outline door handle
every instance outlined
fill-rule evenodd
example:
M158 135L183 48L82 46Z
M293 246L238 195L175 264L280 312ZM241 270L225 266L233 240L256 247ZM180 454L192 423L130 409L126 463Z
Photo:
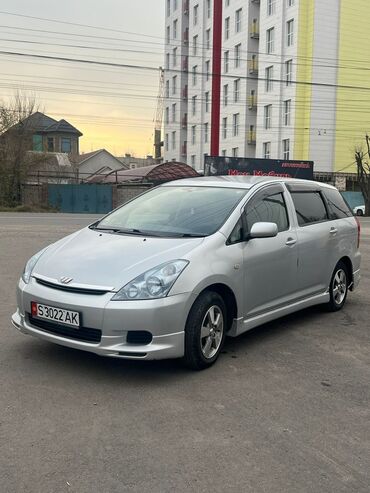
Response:
M330 234L335 235L338 231L338 229L333 227L330 229Z
M296 244L297 240L293 238L288 238L285 244L288 246L292 246Z

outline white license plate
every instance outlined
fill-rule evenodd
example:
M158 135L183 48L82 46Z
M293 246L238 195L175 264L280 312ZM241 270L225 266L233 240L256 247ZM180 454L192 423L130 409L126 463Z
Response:
M79 328L80 324L80 314L77 312L45 305L34 302L31 302L31 312L32 316L41 319L49 320L54 322Z

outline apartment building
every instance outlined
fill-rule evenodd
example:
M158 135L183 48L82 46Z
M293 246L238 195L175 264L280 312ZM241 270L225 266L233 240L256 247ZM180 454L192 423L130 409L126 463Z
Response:
M211 153L212 113L214 103L220 105L218 155L281 159L314 160L317 171L354 171L353 152L369 130L367 112L370 88L365 67L370 67L369 34L365 20L370 18L367 0L359 0L354 4L335 0L226 0L166 0L165 143L164 159L185 162L197 169L203 168L204 156ZM212 97L212 79L214 48L214 24L216 9L220 12L222 6L221 49L221 87L219 98Z

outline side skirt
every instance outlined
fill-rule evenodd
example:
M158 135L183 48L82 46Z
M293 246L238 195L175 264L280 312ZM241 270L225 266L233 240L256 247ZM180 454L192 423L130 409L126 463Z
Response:
M315 305L326 303L330 301L330 296L328 292L326 292L294 303L268 312L251 318L246 319L240 318L234 321L233 326L227 336L235 337L247 331L271 321L298 311Z

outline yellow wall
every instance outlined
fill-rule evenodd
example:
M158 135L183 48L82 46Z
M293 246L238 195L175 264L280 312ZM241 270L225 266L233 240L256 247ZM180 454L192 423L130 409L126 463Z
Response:
M342 0L340 25L338 85L369 87L369 91L343 88L338 88L335 159L335 171L356 172L355 165L349 166L354 160L354 149L356 145L364 144L364 135L370 131L370 5L369 0Z
M313 50L314 22L315 0L301 0L299 3L299 18L297 35L298 37L298 50L297 54L298 65L296 78L297 82L307 81L312 82L312 62ZM296 107L295 124L295 134L294 159L301 160L309 160L309 155L311 108L311 99L312 93L310 85L297 84L296 99L298 103Z

